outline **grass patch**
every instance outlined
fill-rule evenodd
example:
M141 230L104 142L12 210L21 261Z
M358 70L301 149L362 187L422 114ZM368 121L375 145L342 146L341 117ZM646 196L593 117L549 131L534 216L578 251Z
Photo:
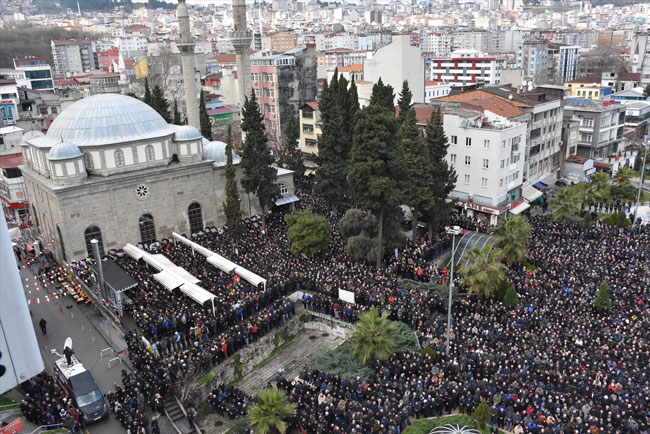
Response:
M11 410L19 408L19 404L4 395L0 395L0 410L3 411Z
M43 433L58 434L69 434L70 431L66 429L54 429L56 430L43 431Z
M460 415L446 416L438 418L428 419L422 419L418 420L406 428L403 432L403 434L427 434L434 428L449 424L457 424L461 426L466 426L477 430L483 434L490 434L489 428L479 429L477 424L471 416L463 414ZM504 434L504 431L499 430L499 434Z
M277 347L273 349L269 357L264 360L256 365L253 370L256 370L266 365L269 361L271 359L275 356L293 341L296 337L298 335L305 331L307 329L303 328L296 333L289 335L282 344L278 345Z
M213 376L212 376L211 372L208 372L202 376L198 378L197 382L202 385L209 384L211 384L213 380Z
M239 362L238 362L235 367L235 373L237 374L241 374L243 371L244 367L243 363Z

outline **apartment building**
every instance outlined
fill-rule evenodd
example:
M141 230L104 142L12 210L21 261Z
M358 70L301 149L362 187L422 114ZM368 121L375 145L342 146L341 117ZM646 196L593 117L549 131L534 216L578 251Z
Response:
M448 55L451 51L451 36L449 33L439 32L429 32L423 35L420 47L423 52L435 57L443 57Z
M516 61L517 68L521 68L524 74L524 78L532 80L537 84L547 83L549 79L549 49L548 42L544 40L528 40L519 44L517 48Z
M426 60L427 72L427 79L430 80L449 84L455 87L463 87L472 86L478 84L490 84L495 85L500 83L501 77L501 71L505 68L506 62L506 57L501 57L484 55L474 50L460 50L451 53L449 57L435 58L431 58Z
M97 68L94 59L92 42L88 40L52 40L51 44L54 67L54 74L57 76L68 76L88 72Z
M321 128L320 113L318 103L317 101L310 101L300 107L299 119L300 137L299 141L300 145L300 149L304 156L305 160L313 166L315 158L318 154L318 140L322 132Z
M644 87L650 84L650 32L645 32L640 32L635 34L633 38L630 53L630 61L633 73L641 73L641 86Z
M52 76L52 70L50 65L46 60L46 59L35 57L13 59L15 69L24 73L28 88L36 90L50 91L54 91L54 86Z

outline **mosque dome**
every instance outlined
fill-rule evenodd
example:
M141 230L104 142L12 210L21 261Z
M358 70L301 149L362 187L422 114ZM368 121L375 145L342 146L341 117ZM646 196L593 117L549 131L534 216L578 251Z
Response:
M33 139L44 136L45 134L40 131L36 130L31 130L25 133L24 133L21 139L21 145L25 146L27 145L27 141Z
M76 143L79 147L105 145L157 138L170 135L175 131L153 108L138 99L119 94L108 93L94 95L81 99L64 110L54 121L50 127L45 138L37 138L29 142L39 146L54 146L60 141Z
M204 145L203 150L203 155L206 160L213 160L216 164L221 165L225 165L227 160L226 153L226 143L219 141L213 141ZM236 164L240 162L240 158L237 154L233 152L233 163Z
M185 125L177 128L176 132L174 134L174 141L185 141L194 140L202 138L201 133L194 127L189 125Z
M59 160L63 160L81 157L83 155L79 148L74 144L70 142L60 142L52 147L47 156L48 160L52 161Z

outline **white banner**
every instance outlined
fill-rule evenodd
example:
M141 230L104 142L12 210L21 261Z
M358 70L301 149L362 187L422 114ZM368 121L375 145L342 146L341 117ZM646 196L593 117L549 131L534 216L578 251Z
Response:
M355 296L353 292L341 289L339 289L339 298L344 301L350 303L355 304Z

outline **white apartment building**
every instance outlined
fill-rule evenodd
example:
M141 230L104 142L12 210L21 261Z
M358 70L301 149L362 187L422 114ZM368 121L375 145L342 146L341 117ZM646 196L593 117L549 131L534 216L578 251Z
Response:
M448 55L451 51L451 36L449 33L437 32L430 32L423 35L422 39L421 48L422 51L436 57L443 57Z
M54 72L56 76L67 76L84 73L96 69L94 61L92 41L87 40L52 40L51 44L54 67Z
M346 48L352 50L358 50L358 36L353 34L343 33L335 33L333 34L316 34L315 40L316 46L316 51L326 51L338 48Z
M524 156L527 128L525 122L515 122L487 110L482 112L450 106L444 106L443 127L450 144L447 153L447 161L455 170L457 174L456 186L450 195L460 209L470 216L477 216L488 220L492 224L497 224L499 217L505 217L508 211L512 210L516 213L516 207L524 202L521 193L524 165Z
M630 54L630 60L632 68L632 73L641 73L641 86L644 87L650 83L650 32L635 33L632 43Z
M114 41L115 46L119 48L120 54L126 59L132 59L146 56L147 52L147 46L148 42L146 37L131 36L133 37L126 37L116 38Z
M433 100L439 98L449 95L451 89L451 85L445 83L428 80L426 80L425 85L425 103L429 103Z
M429 80L447 83L457 87L469 86L477 84L500 84L501 76L501 72L506 66L506 57L488 56L480 53L474 50L460 50L451 53L449 57L433 58L427 60L427 79Z

